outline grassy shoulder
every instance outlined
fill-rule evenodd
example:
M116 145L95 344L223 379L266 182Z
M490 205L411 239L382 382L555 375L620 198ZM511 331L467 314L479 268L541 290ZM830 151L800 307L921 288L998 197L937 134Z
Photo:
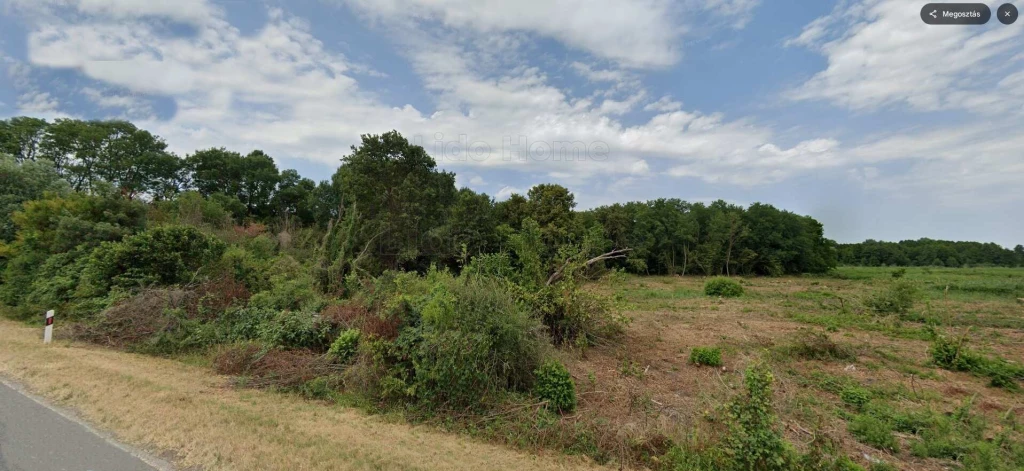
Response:
M79 412L84 419L115 434L121 440L157 453L173 453L173 461L181 468L196 467L206 470L252 469L277 470L324 469L468 470L491 469L539 470L544 469L598 469L580 458L528 454L418 427L392 423L378 416L369 416L355 410L304 399L294 395L230 388L227 378L212 374L209 369L177 361L64 342L47 347L40 343L40 329L0 319L0 374L18 381L37 394Z

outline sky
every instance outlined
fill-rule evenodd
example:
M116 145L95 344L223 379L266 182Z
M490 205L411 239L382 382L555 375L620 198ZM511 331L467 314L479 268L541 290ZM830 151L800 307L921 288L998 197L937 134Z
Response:
M0 97L0 118L27 115L47 118L128 119L164 138L181 157L202 148L223 147L243 153L259 148L312 180L328 179L362 134L396 130L427 149L444 169L457 172L457 184L502 199L541 183L559 183L574 191L579 210L624 201L670 197L693 201L763 202L820 219L829 237L842 242L928 238L989 241L1012 247L1024 239L1024 22L975 26L927 26L919 18L922 2L903 0L820 1L770 0L0 0Z

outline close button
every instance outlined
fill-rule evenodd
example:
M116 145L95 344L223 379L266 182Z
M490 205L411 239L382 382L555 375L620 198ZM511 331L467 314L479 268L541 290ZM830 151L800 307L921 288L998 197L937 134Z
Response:
M924 6L921 11L921 17L924 22L930 25L981 25L987 23L991 17L991 10L986 4L978 3L929 3Z
M1018 15L1018 11L1016 7L1009 3L1007 3L1000 6L997 10L997 17L1000 22L1007 25L1013 24L1017 19Z

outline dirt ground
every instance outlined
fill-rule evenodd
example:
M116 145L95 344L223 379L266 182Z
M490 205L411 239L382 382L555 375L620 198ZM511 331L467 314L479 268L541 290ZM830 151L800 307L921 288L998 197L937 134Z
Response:
M921 334L924 324L864 312L863 299L884 285L888 280L849 280L810 277L754 278L743 280L745 293L741 298L725 299L704 296L702 277L621 277L616 281L603 281L593 289L624 301L632 320L622 344L592 348L574 359L570 368L582 393L579 414L609 420L638 440L662 434L677 441L713 428L713 412L741 389L744 368L760 360L770 364L776 377L775 402L787 439L800 449L822 432L838 442L845 454L866 467L879 460L905 470L947 470L952 461L917 457L909 451L916 436L896 433L901 452L892 453L862 443L849 433L843 415L844 406L837 394L823 390L810 379L830 375L875 391L896 409L928 408L947 414L971 400L975 413L983 414L993 435L1003 430L1007 421L1024 413L1024 396L1018 391L989 387L987 378L940 369L931 364L930 341ZM914 310L926 310L936 318L954 319L964 313L982 313L968 316L976 322L955 322L937 327L944 333L969 336L973 348L1019 363L1024 357L1024 306L1013 298L975 299L944 297L934 290L924 292ZM821 361L789 357L784 349L801 331L821 332L856 353L855 360ZM705 346L721 347L723 355L722 367L701 367L689 364L690 349Z

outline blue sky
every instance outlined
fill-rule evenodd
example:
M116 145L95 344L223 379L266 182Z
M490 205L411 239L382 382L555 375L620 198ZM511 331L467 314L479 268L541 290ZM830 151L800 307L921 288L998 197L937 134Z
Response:
M260 148L311 179L327 179L359 135L396 129L423 144L445 168L458 173L458 183L501 199L541 182L558 182L575 191L581 209L621 201L668 197L705 201L722 198L742 205L760 201L819 218L836 240L931 238L994 241L1010 247L1024 240L1024 25L926 26L918 18L922 2L890 0L832 2L781 0L519 0L0 0L0 64L8 80L0 82L0 116L127 118L163 137L178 155L217 145L243 152ZM556 148L578 158L555 161Z

